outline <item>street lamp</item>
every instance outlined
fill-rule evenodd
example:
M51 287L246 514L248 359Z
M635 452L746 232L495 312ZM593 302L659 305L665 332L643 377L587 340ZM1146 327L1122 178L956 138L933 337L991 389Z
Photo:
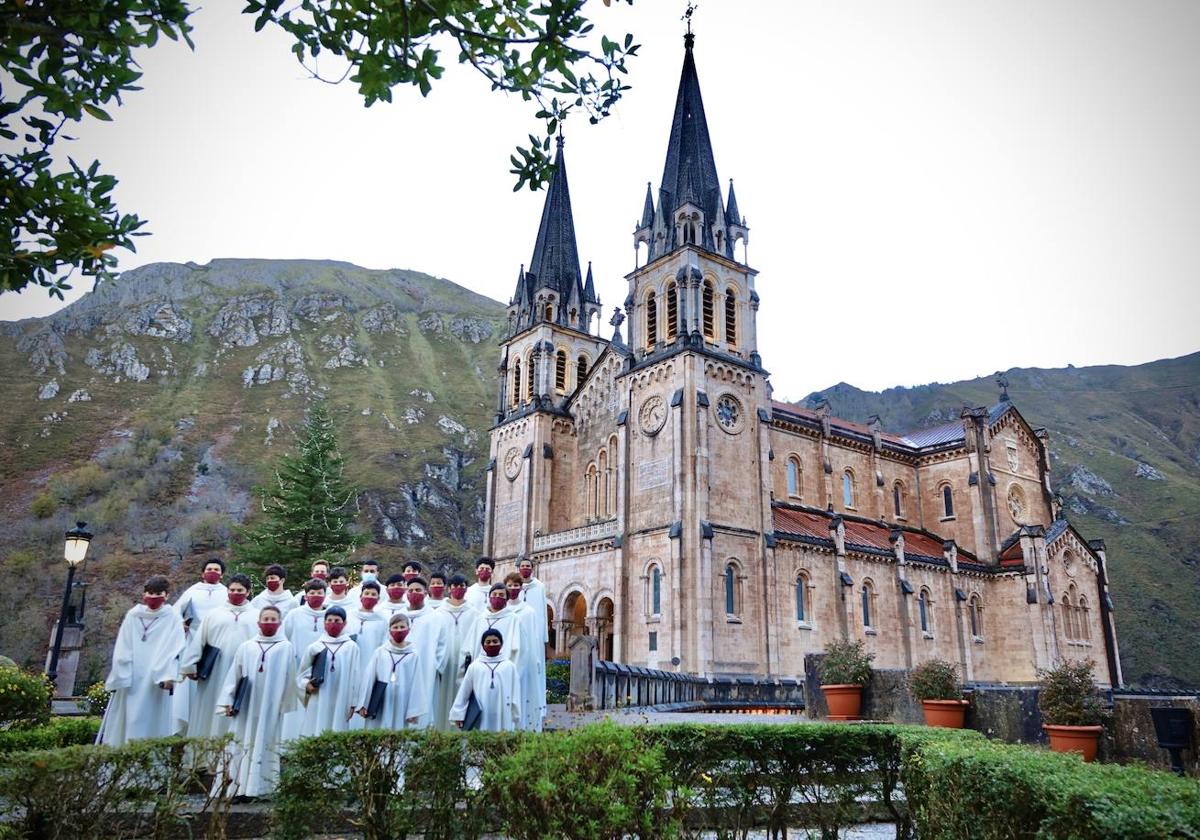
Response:
M47 673L51 683L57 687L58 668L64 629L66 623L75 572L78 566L84 561L93 534L87 531L85 522L78 521L75 528L67 531L65 537L64 558L68 566L68 575Z

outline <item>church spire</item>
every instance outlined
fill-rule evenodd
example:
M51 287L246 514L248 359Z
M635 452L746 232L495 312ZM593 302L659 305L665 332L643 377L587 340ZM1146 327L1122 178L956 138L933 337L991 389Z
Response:
M640 228L647 229L653 226L654 222L654 205L652 193L651 183L647 181L647 187L642 216L640 224Z
M728 198L726 202L726 217L729 225L741 225L743 222L738 207L734 190L733 180L730 178L729 183Z

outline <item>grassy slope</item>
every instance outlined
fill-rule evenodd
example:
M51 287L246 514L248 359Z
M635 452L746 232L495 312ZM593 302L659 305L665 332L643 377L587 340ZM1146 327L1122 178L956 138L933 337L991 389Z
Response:
M1110 366L1054 370L1025 369L1009 371L1010 393L1019 410L1032 424L1049 428L1054 484L1066 497L1079 496L1116 512L1125 523L1117 524L1096 513L1067 515L1087 537L1106 539L1123 663L1128 681L1145 685L1200 684L1200 661L1194 645L1200 630L1200 354L1133 367ZM975 380L867 393L842 384L822 392L831 402L835 413L860 421L877 412L888 430L908 430L931 422L939 416L954 417L963 405L994 404L998 392L992 379ZM1079 464L1111 483L1115 495L1090 497L1065 484L1066 476ZM1139 461L1159 469L1166 480L1154 481L1134 476Z

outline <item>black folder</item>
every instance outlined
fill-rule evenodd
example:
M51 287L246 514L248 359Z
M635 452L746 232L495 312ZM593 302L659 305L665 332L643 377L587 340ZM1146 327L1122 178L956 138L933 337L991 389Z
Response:
M315 688L320 688L326 678L328 661L328 650L323 648L313 660L311 672L310 681Z
M376 719L382 710L388 686L387 682L377 679L373 685L367 708L367 717L370 719Z
M189 600L186 607L181 616L181 620L185 626L190 626L194 621L196 617L196 613L194 603L190 600Z
M248 677L242 676L237 682L231 706L231 716L237 716L244 706L250 692L250 681Z
M463 722L463 730L468 731L478 729L481 721L482 714L482 710L475 697L473 691L469 696Z
M199 680L207 680L211 675L221 651L218 647L209 644L205 644L200 657L196 665L196 675Z

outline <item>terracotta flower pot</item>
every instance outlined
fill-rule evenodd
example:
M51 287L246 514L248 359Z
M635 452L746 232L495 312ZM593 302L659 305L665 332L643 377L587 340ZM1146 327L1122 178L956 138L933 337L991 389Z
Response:
M1060 752L1074 752L1081 753L1085 762L1091 762L1096 759L1098 748L1098 741L1103 729L1101 725L1087 726L1072 726L1043 724L1043 728L1049 738L1051 751Z
M859 720L861 711L863 686L851 684L822 684L821 689L826 699L829 710L828 718L835 721L844 720Z
M931 727L964 728L967 701L961 700L921 700L926 724Z

